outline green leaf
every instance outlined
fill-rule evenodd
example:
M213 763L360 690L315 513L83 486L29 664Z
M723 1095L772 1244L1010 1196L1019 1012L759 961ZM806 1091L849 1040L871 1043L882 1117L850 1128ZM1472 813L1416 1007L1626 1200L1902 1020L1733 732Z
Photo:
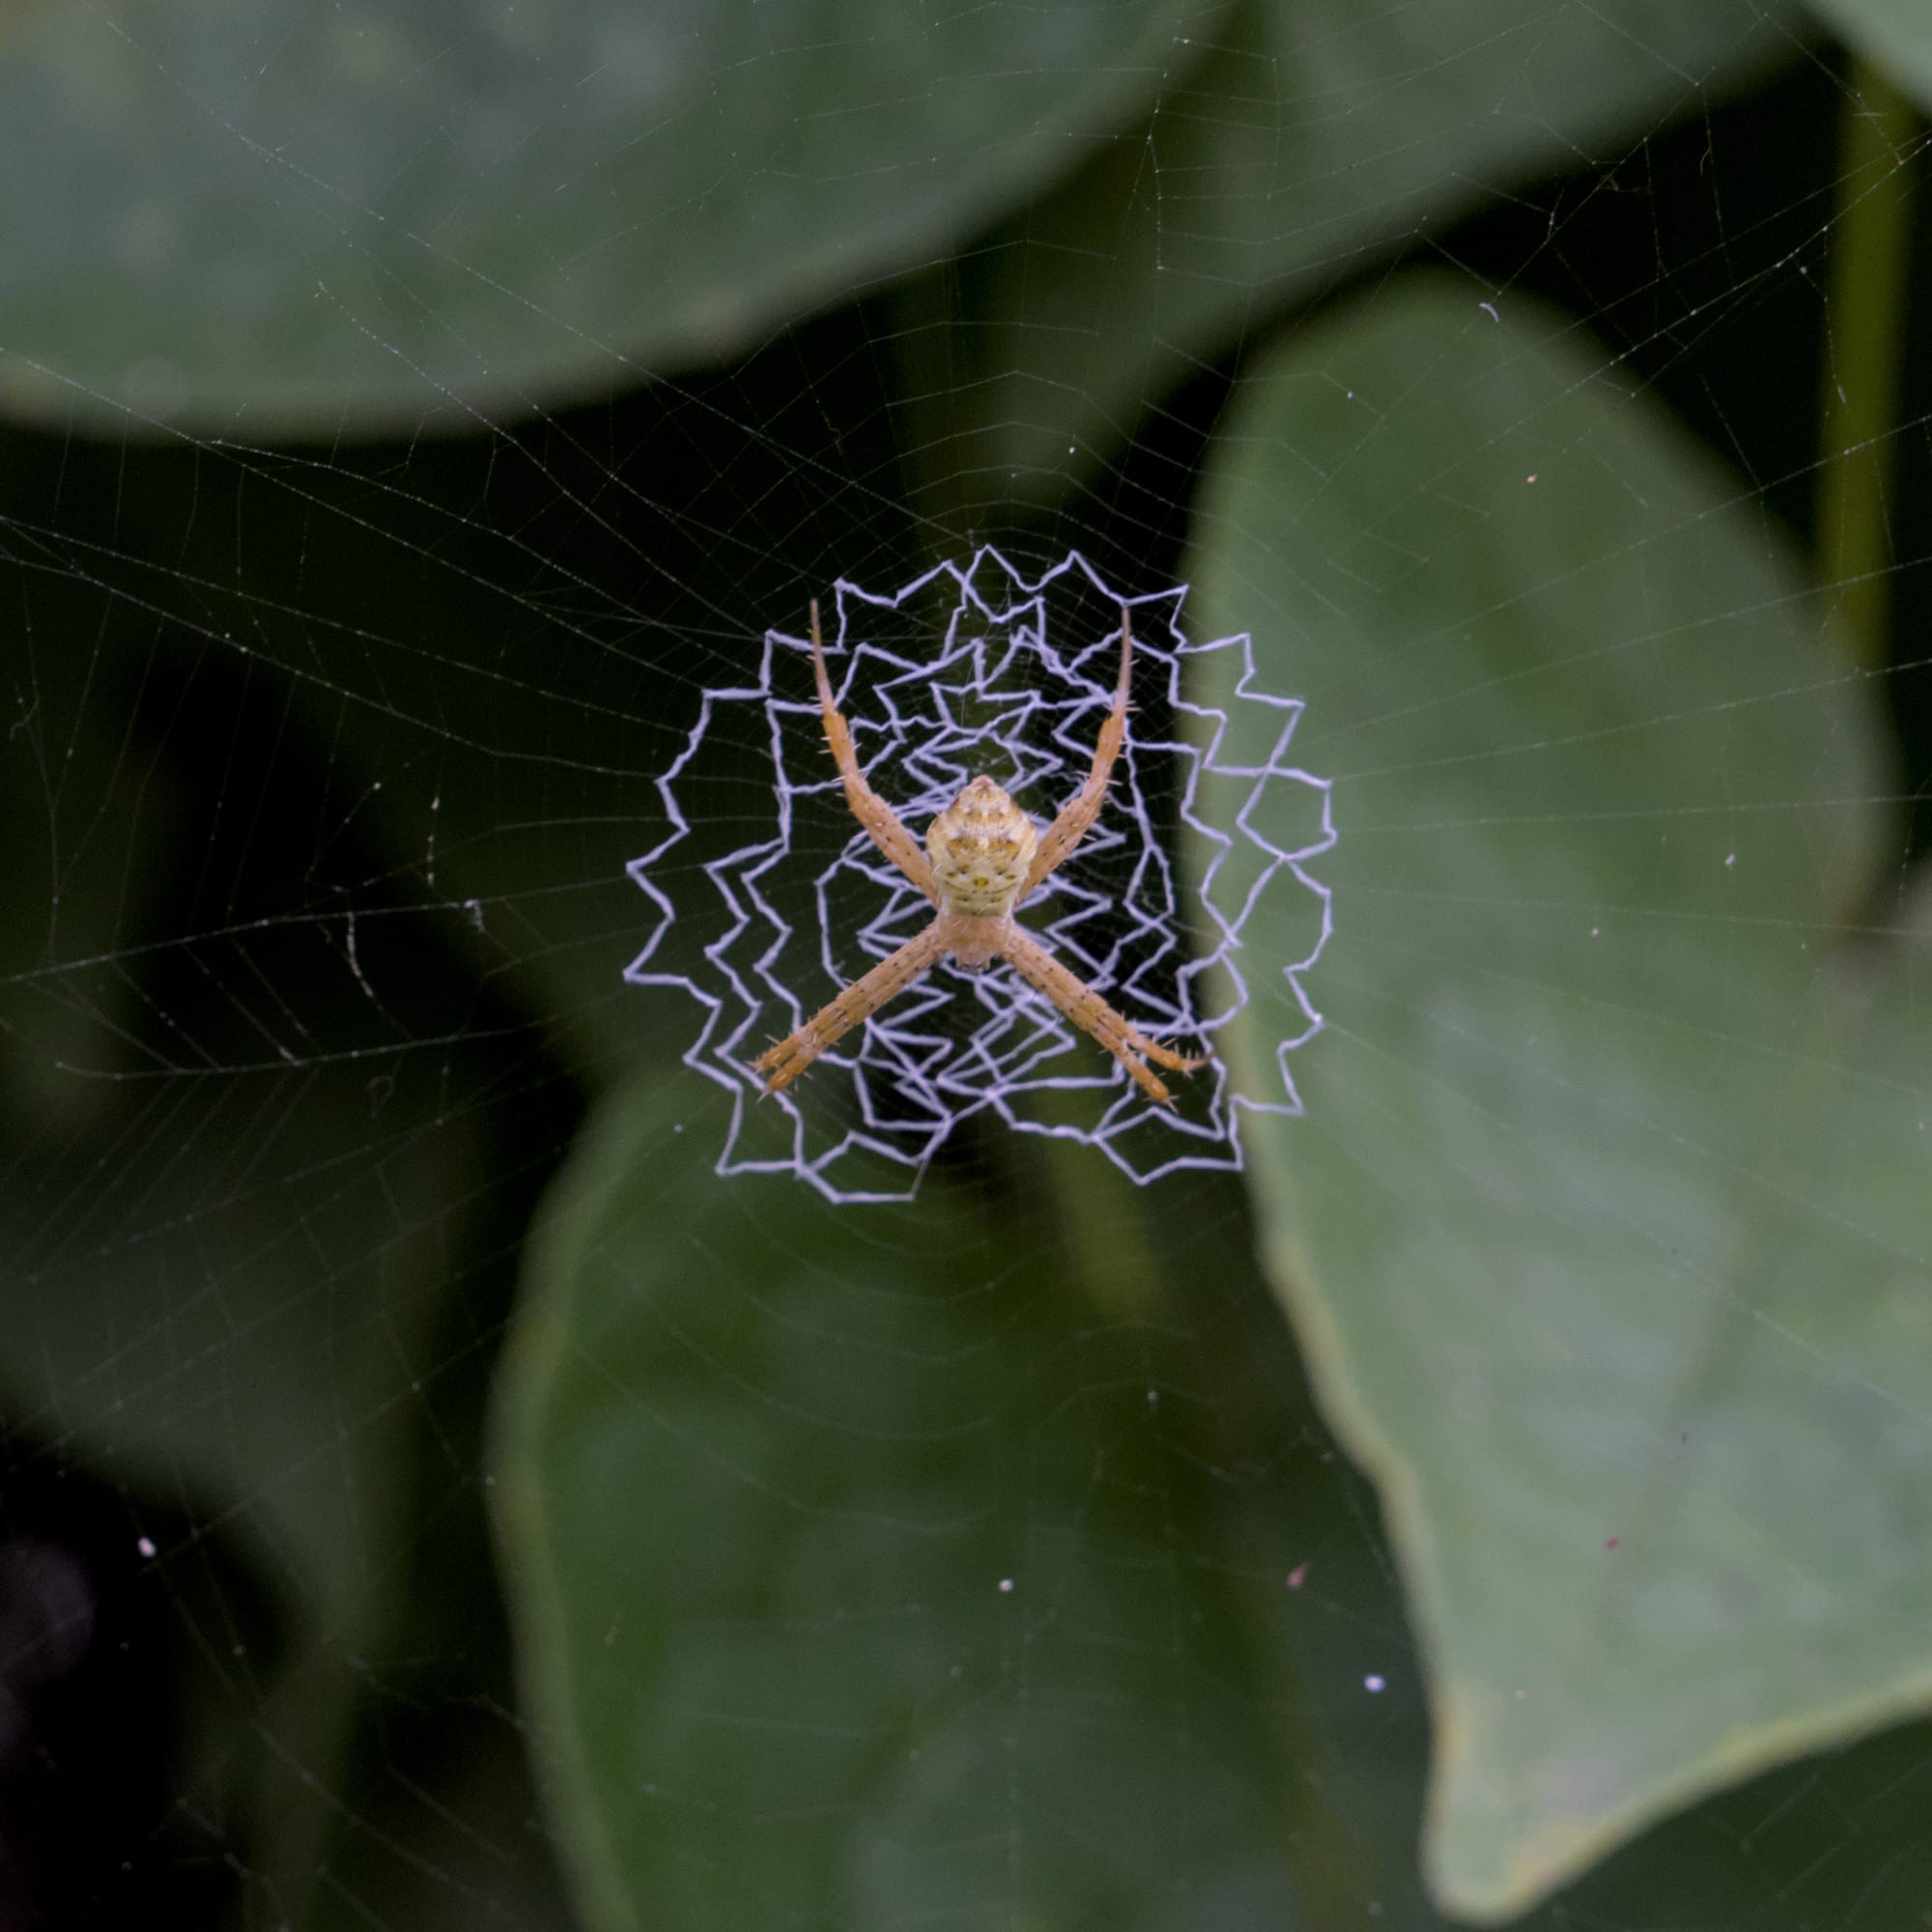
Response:
M1924 112L1932 115L1932 19L1919 0L1810 0L1811 9L1839 36L1911 96Z
M1203 23L1193 42L1203 58L1174 81L1149 120L1104 146L1083 169L945 272L945 289L916 281L907 294L906 389L938 418L906 442L937 452L932 508L949 498L969 522L1020 489L1042 489L1120 445L1142 410L1222 355L1269 311L1363 273L1403 246L1540 178L1596 160L1614 161L1669 117L1703 111L1717 93L1792 54L1794 9L1747 0L1632 0L1554 11L1532 0L1458 0L1444 6L1363 9L1355 0L1247 0L1219 30ZM993 494L960 503L959 492L979 486Z
M885 0L751 6L674 0L645 9L594 4L345 10L269 0L181 8L165 0L132 0L110 11L43 6L8 21L0 88L0 151L9 176L41 185L14 201L0 282L0 398L10 409L127 426L123 411L225 436L353 435L564 403L740 352L781 321L933 252L1034 188L1156 93L1184 0L1036 7L997 2L932 13Z
M1807 1757L1719 1796L1665 1824L1617 1854L1532 1920L1538 1932L1569 1932L1577 1925L1721 1925L1769 1932L1807 1926L1910 1926L1932 1892L1932 1847L1926 1841L1924 1777L1932 1727L1919 1722L1890 1730L1844 1749Z
M946 1918L961 1923L1176 1928L1213 1921L1212 1900L1240 1922L1291 1923L1296 1896L1349 1889L1348 1831L1288 1760L1295 1733L1292 1691L1252 1692L1248 1627L1298 1606L1271 1551L1264 1591L1251 1588L1252 1543L1227 1527L1230 1461L1294 1478L1279 1387L1273 1313L1242 1258L1246 1232L1233 1188L1169 1188L1143 1221L1134 1191L1090 1157L1080 1183L1106 1186L1121 1261L1100 1248L1078 1263L1047 1231L1040 1205L988 1199L934 1176L917 1206L839 1210L791 1180L719 1180L710 1171L724 1127L716 1089L689 1074L668 1088L613 1088L542 1219L501 1385L496 1488L529 1717L551 1777L552 1814L591 1926L666 1928L790 1922L860 1929ZM1124 1309L1122 1277L1159 1279L1181 1251L1193 1261L1190 1315ZM1372 1571L1368 1548L1348 1522L1350 1561Z
M1868 891L1886 785L1866 681L1840 667L1775 528L1562 319L1437 281L1378 301L1293 343L1257 371L1221 434L1198 512L1191 630L1252 630L1267 685L1306 695L1300 758L1335 780L1334 938L1310 989L1329 1027L1297 1061L1307 1117L1254 1122L1252 1173L1272 1275L1297 1321L1328 1416L1380 1487L1432 1674L1436 1741L1426 1862L1447 1908L1490 1919L1522 1909L1645 1821L1752 1770L1932 1703L1932 1640L1921 1607L1932 1582L1932 1330L1924 1241L1931 1051L1910 1000L1928 964L1923 932L1869 952L1834 925ZM1286 988L1258 997L1233 1050L1257 1061L1290 1026Z

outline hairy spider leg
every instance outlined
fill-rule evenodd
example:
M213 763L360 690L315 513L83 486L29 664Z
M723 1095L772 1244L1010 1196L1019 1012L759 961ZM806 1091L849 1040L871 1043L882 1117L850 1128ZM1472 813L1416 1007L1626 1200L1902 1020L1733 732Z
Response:
M941 959L950 949L942 919L935 922L837 995L827 1006L785 1039L774 1045L754 1063L755 1070L769 1075L761 1098L782 1091L807 1070L819 1055L891 1000Z
M814 673L827 738L840 774L848 805L881 851L941 910L927 928L846 988L801 1028L759 1057L754 1068L767 1076L764 1094L780 1093L804 1073L817 1057L950 953L975 969L989 956L1004 956L1077 1026L1108 1050L1153 1101L1171 1105L1174 1095L1147 1065L1148 1059L1177 1071L1193 1071L1210 1063L1162 1045L1135 1027L1011 919L1010 908L1069 856L1101 810L1111 771L1123 742L1129 695L1132 642L1128 609L1122 605L1121 668L1112 709L1099 733L1089 776L1039 841L1018 886L995 879L1003 865L1023 860L1034 828L991 780L977 778L934 822L927 845L945 829L945 845L969 848L954 869L970 876L942 890L932 861L861 775L849 728L835 705L824 659L817 602L810 607ZM992 894L984 908L969 888Z
M1208 1058L1184 1056L1157 1042L1132 1025L1031 934L1015 924L1007 935L1002 952L1019 974L1048 997L1066 1017L1107 1049L1124 1067L1141 1088L1157 1103L1173 1104L1172 1093L1145 1063L1148 1058L1176 1071L1192 1071L1209 1064Z
M860 771L855 747L846 722L835 705L823 653L817 599L810 603L810 630L815 680L828 743L838 768L849 809L888 860L892 862L930 902L938 903L931 868L924 851L888 805L873 791Z
M1113 766L1122 745L1127 715L1132 643L1128 611L1122 606L1121 667L1113 707L1098 736L1090 774L1040 838L1019 895L1023 899L1067 858L1100 813Z

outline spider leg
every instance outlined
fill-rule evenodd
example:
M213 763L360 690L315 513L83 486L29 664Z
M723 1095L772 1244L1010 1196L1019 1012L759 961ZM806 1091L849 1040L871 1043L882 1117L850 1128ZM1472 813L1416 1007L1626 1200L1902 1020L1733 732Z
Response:
M859 768L856 751L847 723L835 705L822 647L817 600L810 604L810 628L815 681L828 743L839 771L849 808L881 851L929 901L937 902L930 866L924 851L893 810L869 786Z
M1066 859L1100 813L1114 762L1123 743L1128 701L1132 643L1128 611L1122 607L1121 668L1113 707L1099 734L1090 774L1040 838L1019 895L1022 900Z
M1171 1105L1173 1094L1146 1064L1148 1058L1177 1071L1191 1071L1210 1064L1206 1057L1185 1056L1160 1044L1136 1028L1030 934L1016 925L1010 928L1002 951L1021 976L1046 995L1063 1013L1113 1054L1152 1101Z
M768 1075L761 1098L781 1092L806 1071L820 1054L899 993L946 954L949 943L942 935L942 922L936 920L922 932L839 992L834 1000L785 1039L774 1045L753 1064L755 1070Z

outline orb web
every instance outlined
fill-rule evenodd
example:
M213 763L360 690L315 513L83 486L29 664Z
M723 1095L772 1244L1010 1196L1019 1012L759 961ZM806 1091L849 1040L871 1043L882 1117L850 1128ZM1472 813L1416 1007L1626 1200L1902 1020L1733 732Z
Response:
M812 688L808 635L767 631L755 683L707 689L678 756L656 781L663 836L627 868L653 907L654 924L624 976L637 986L683 992L699 1019L684 1061L732 1095L718 1174L788 1173L838 1202L910 1200L933 1158L969 1120L1091 1145L1138 1183L1187 1168L1239 1169L1243 1116L1302 1111L1289 1059L1322 1024L1304 983L1331 930L1330 895L1310 867L1334 841L1328 783L1291 760L1302 700L1259 689L1247 633L1196 643L1179 628L1185 585L1131 595L1111 585L1076 552L1031 579L992 548L944 564L885 594L840 580L824 628L828 669L868 781L917 838L976 774L994 777L1042 827L1081 783L1113 701L1123 610L1132 623L1135 706L1100 817L1074 854L1017 909L1018 921L1143 1032L1210 1060L1194 1075L1171 1077L1175 1105L1151 1103L1114 1059L1003 961L979 974L943 962L821 1056L801 1082L768 1098L751 1063L930 922L933 909L849 814ZM1280 1037L1245 1079L1219 1046L1262 983ZM1239 731L1228 712L1189 701L1190 664L1218 651L1238 654ZM1275 936L1266 953L1249 941L1259 927Z

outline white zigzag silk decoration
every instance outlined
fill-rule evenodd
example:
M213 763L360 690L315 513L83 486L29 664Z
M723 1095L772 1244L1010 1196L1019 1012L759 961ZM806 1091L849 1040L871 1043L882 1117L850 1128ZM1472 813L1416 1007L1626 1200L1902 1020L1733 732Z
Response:
M1142 1030L1193 1050L1208 1049L1265 979L1269 1010L1287 1017L1265 1092L1243 1092L1222 1060L1177 1083L1177 1107L1151 1104L1107 1055L1004 964L980 975L942 965L822 1057L799 1085L761 1103L753 1060L931 920L931 909L849 815L823 733L804 633L767 632L755 684L708 690L682 752L658 781L665 834L629 870L653 906L657 922L625 976L640 987L676 987L695 1000L702 1024L684 1060L734 1096L718 1173L791 1173L838 1202L910 1199L925 1167L964 1121L983 1113L1016 1133L1049 1134L1095 1146L1137 1182L1187 1168L1238 1169L1243 1112L1300 1112L1288 1060L1321 1025L1302 984L1330 933L1330 897L1308 867L1334 842L1328 783L1289 761L1302 702L1258 691L1247 635L1192 644L1179 628L1184 586L1133 596L1113 589L1076 552L1031 580L990 547L881 597L840 581L826 645L835 688L868 781L917 837L975 774L988 773L1043 824L1081 782L1113 697L1122 609L1132 621L1136 707L1101 816L1075 857L1018 910L1019 921ZM1228 763L1229 715L1188 701L1191 662L1232 650L1244 664L1236 703L1263 708L1266 728L1238 735L1268 750L1259 762ZM1242 950L1255 909L1278 894L1300 895L1309 943L1302 957L1264 959ZM760 819L726 856L693 861L703 812L724 799ZM1190 888L1169 845L1178 835L1201 857L1199 889Z

